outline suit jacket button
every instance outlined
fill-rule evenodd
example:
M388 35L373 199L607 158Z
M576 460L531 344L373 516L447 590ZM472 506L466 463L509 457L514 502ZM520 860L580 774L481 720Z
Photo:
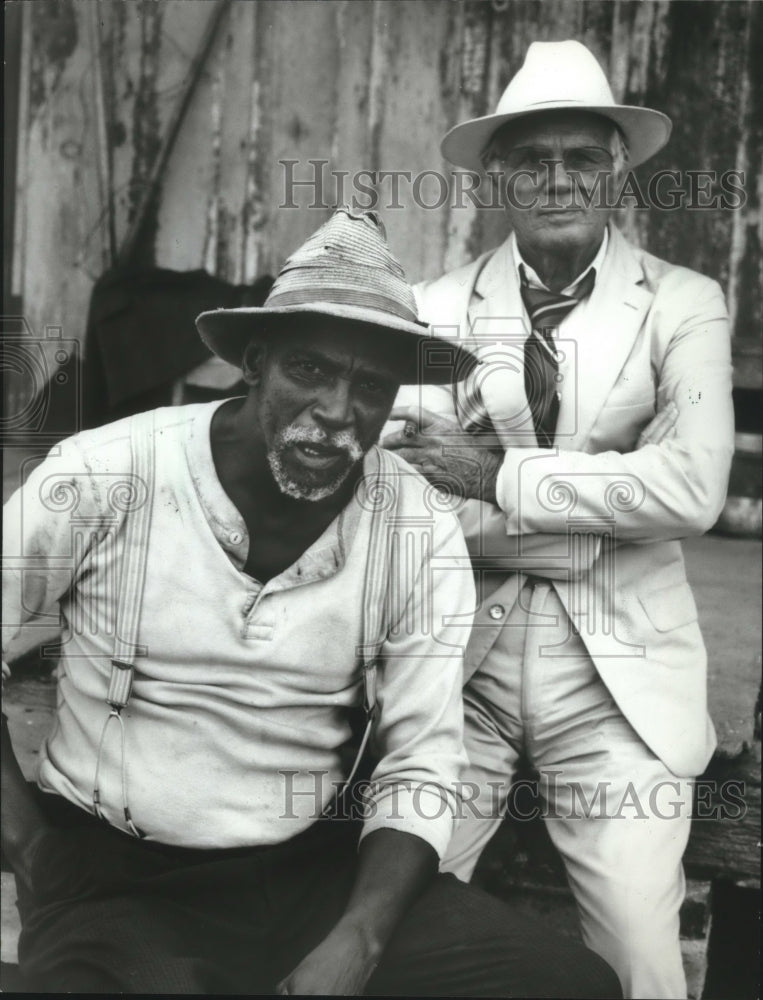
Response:
M493 604L489 609L488 613L490 617L494 620L498 620L504 617L505 613L505 610L503 606L499 604Z

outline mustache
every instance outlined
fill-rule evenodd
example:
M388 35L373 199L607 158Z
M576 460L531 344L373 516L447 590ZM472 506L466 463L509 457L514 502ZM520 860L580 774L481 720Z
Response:
M304 427L292 424L283 429L277 436L277 447L285 447L292 444L321 444L345 452L353 463L363 458L364 451L356 435L349 431L330 433L317 427Z

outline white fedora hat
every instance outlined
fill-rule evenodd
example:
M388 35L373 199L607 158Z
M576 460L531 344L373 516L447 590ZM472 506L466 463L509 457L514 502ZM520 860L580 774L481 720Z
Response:
M620 128L628 145L630 166L636 166L652 156L667 143L672 127L670 119L665 114L649 108L616 104L609 84L596 58L584 45L574 40L557 42L535 42L530 45L523 65L510 82L499 101L495 113L461 123L450 130L442 141L441 148L444 157L452 163L479 172L484 168L480 157L494 132L505 123L515 119L553 110L577 110L598 114L611 120Z

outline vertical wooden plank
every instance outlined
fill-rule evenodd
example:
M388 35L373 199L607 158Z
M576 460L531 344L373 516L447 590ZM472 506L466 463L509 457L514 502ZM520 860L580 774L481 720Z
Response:
M94 112L94 158L97 165L98 198L103 207L100 226L101 248L100 269L105 271L113 264L116 258L117 249L113 210L111 158L109 150L109 138L104 98L104 70L102 57L103 51L102 39L99 24L100 19L99 4L89 4L86 10L88 37L88 45L93 61L93 71L91 81Z
M263 225L267 227L268 240L262 251L262 266L273 271L328 217L327 203L319 187L303 186L292 190L294 208L278 208L284 201L285 169L280 161L296 159L295 178L311 182L316 175L320 179L323 169L311 167L310 160L329 160L335 126L334 86L339 47L335 32L335 13L330 4L263 1L257 7L260 52L268 51L267 71L258 73L262 109L260 131L262 141L258 156L263 186L268 196L263 208Z
M491 56L496 54L491 47L491 34L498 38L498 32L491 32L492 20L489 6L471 3L463 7L452 36L457 42L455 51L451 50L450 56L456 65L458 84L458 97L455 103L453 125L491 111L485 99L486 89L497 90L496 82L490 83L491 76L495 81L497 66ZM483 213L479 212L474 202L465 196L457 198L448 218L443 266L447 270L458 266L474 256L482 236ZM456 178L461 169L449 165L455 191L464 191L468 182L462 177Z
M669 17L659 28L668 33L666 71L661 83L651 79L643 102L663 108L674 120L674 129L669 146L636 174L645 184L650 174L661 169L682 169L685 204L694 203L691 207L645 212L645 242L660 255L708 274L728 286L730 257L717 249L729 245L734 213L719 206L708 206L708 197L697 189L702 185L711 195L720 191L709 175L692 177L689 171L714 172L717 177L734 167L741 131L750 127L739 119L739 82L746 71L746 24L751 9L746 5L732 3L700 4L690 3L671 5Z
M259 49L257 43L257 15L252 4L251 15L242 36L245 42L249 69L248 91L249 101L246 141L246 158L244 188L244 200L242 208L241 255L241 281L250 285L265 269L260 265L263 258L263 247L266 243L267 195L264 186L260 158L264 140L263 123L262 89L259 74Z
M246 143L253 141L250 132L255 94L252 90L253 65L252 54L254 23L253 12L243 5L233 5L229 13L226 33L218 52L217 77L214 98L219 104L219 138L219 155L216 176L217 245L215 258L207 268L226 280L236 283L243 281L244 265L242 255L244 244L244 228L250 220L244 216L250 159Z
M204 240L202 266L208 273L217 274L224 270L219 254L220 228L226 224L221 217L221 193L220 189L222 170L222 130L223 108L225 97L225 75L219 51L212 69L212 78L210 108L210 132L208 138L211 148L212 163L211 182L206 201Z
M379 135L378 158L370 160L369 166L385 171L402 171L399 186L399 209L390 207L394 197L391 178L383 180L381 195L390 243L411 280L432 276L442 269L449 201L448 178L439 149L440 140L449 124L441 99L442 62L441 53L448 43L447 33L452 21L439 15L439 5L428 0L422 3L379 4L379 9L394 11L385 28L388 36L386 76L387 84Z
M150 0L139 0L136 6L140 27L139 63L133 107L131 145L132 158L130 182L127 191L128 203L127 222L129 227L134 223L148 194L148 186L153 165L161 145L162 123L159 105L160 83L159 79L160 67L166 65L162 59L162 37L164 16L169 8ZM150 232L144 240L142 248L148 263L153 255L154 232Z
M110 183L109 198L114 240L116 246L127 234L132 156L132 107L135 91L135 82L140 44L138 9L136 5L117 4L107 0L101 0L98 5L102 51L100 60L103 77L103 107L109 140L109 165Z
M28 152L30 127L29 100L32 50L31 5L22 5L20 9L21 19L21 43L17 121L18 134L16 140L17 153L14 227L13 240L13 261L11 279L11 291L14 296L22 295L26 242L26 208L27 204L26 189L28 181Z
M334 4L335 26L338 48L334 93L336 111L330 152L331 172L346 171L348 176L334 181L330 188L337 202L347 201L352 195L350 179L357 171L372 168L368 153L371 76L369 71L374 43L374 20L372 4L360 4L347 0Z
M752 164L750 156L750 145L755 121L760 135L760 118L755 119L751 115L753 97L751 85L752 63L756 58L753 43L753 20L756 15L748 4L749 13L744 34L744 53L738 88L738 117L741 123L736 145L734 168L741 174L752 177L749 168ZM738 330L737 319L739 315L740 295L743 291L743 264L746 254L749 236L753 236L754 214L736 211L731 214L731 227L729 245L727 300L734 334L749 335L749 329ZM763 210L758 202L757 222L758 234L758 255L760 259L763 240L759 237L763 229ZM757 317L761 321L761 310L758 304ZM750 299L750 312L756 312ZM756 56L759 63L761 54L759 48ZM758 285L759 290L763 284L762 280ZM758 176L763 187L763 179ZM756 328L761 331L761 324Z
M86 9L67 0L59 0L53 5L30 5L24 28L29 32L27 100L20 126L20 144L25 149L26 163L20 179L20 195L25 209L21 216L18 286L22 295L24 312L35 334L42 335L46 325L62 326L64 337L81 337L93 278L102 265L100 220L104 207L99 198L98 165L90 152L97 148L92 84L92 55L88 45ZM55 371L54 346L50 347L49 368Z
M217 209L221 160L220 141L223 111L223 75L230 22L221 25L206 63L201 69L198 82L164 174L155 235L155 260L162 266L179 270L195 269L205 266L215 271L217 262L217 240L210 232L217 229L218 213ZM169 6L165 16L165 38L163 42L169 64L162 90L157 97L160 109L166 106L163 118L170 112L212 12L212 4L197 0L186 0L185 4Z
M110 74L109 93L112 103L107 112L112 136L112 162L115 222L118 244L123 241L136 214L141 211L151 173L186 78L213 8L200 0L161 0L142 0L132 4L110 2L104 5L108 11L107 58ZM158 237L157 205L153 207L138 255L143 264L149 264L154 258ZM182 240L182 228L176 237Z
M744 149L738 149L737 164L744 170L747 180L748 203L743 211L738 212L738 223L747 227L744 253L733 260L731 266L738 266L738 305L736 331L740 339L750 344L749 353L752 361L748 377L749 383L761 388L761 331L763 327L763 60L759 57L763 47L763 11L760 4L748 2L749 40L744 63L740 71L748 75L750 83L750 100L747 119L743 124L747 137Z
M459 115L459 120L494 111L500 97L510 80L521 67L530 40L535 40L537 36L538 5L506 3L501 5L494 11L489 28L492 40L486 85L492 99L483 110L470 113L468 108L464 108ZM498 196L494 202L484 181L482 198L490 207L478 210L469 245L469 252L462 255L466 260L503 241L510 231L510 225Z

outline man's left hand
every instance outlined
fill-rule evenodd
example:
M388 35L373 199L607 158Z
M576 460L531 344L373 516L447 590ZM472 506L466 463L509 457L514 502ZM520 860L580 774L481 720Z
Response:
M462 444L464 432L456 422L415 406L403 406L392 409L390 420L405 420L403 429L384 438L381 443L383 447L396 452L431 482L445 484L457 495L496 504L496 481L503 457L502 449L484 446L477 438L472 446Z
M341 919L324 940L305 957L293 971L278 984L277 991L280 995L361 995L376 966L378 958L360 928L345 919Z

